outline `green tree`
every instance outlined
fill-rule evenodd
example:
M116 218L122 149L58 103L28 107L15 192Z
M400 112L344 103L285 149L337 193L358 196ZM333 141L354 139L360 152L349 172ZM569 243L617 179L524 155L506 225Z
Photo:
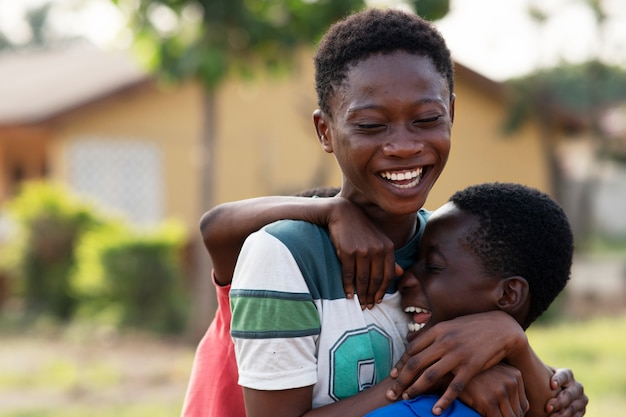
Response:
M61 185L41 182L31 182L24 185L16 197L5 204L8 214L17 226L18 232L2 250L14 254L11 264L1 266L15 276L14 285L19 288L12 289L20 294L23 298L27 315L35 317L45 313L62 320L68 320L72 317L78 301L72 287L72 272L76 265L75 249L83 235L101 223L92 207L69 193Z
M191 78L199 80L205 88L204 115L202 178L199 213L203 212L212 205L213 183L212 160L216 122L215 91L226 77L235 75L250 77L261 68L273 71L288 70L294 52L303 46L312 45L333 22L366 6L363 0L112 0L129 18L128 23L135 36L135 46L142 59L159 75L173 81ZM200 321L191 332L202 332L206 327L206 318L210 317L215 309L214 303L208 303L205 294L211 294L212 289L208 279L209 261L200 242L196 242L196 292L202 299L194 304L205 308L197 308L193 316ZM407 3L422 16L432 20L443 17L449 10L449 0L412 0Z
M567 188L566 176L558 158L557 132L566 129L587 131L592 139L595 152L592 159L597 163L606 158L613 158L617 156L601 121L607 109L626 101L626 69L604 62L597 52L604 41L603 35L608 14L605 10L605 2L601 0L583 0L595 20L598 45L589 54L589 60L580 64L572 64L564 61L560 64L550 68L540 69L526 76L509 81L513 97L505 127L509 131L518 130L528 120L535 120L539 126L543 151L550 178L551 192L557 200L566 205L564 195ZM572 219L574 228L581 247L588 242L593 232L593 206L594 192L597 188L597 170L592 168L585 175L576 205L579 215ZM539 29L549 21L550 16L537 7L529 7L529 14L537 23Z
M23 19L29 29L30 33L26 39L20 41L12 40L9 35L0 29L0 52L36 49L44 49L53 47L79 39L78 37L65 33L60 33L53 29L51 17L53 11L61 8L58 3L50 0L41 4L23 9Z
M532 119L538 122L545 156L550 169L552 193L558 198L564 186L564 174L558 163L557 152L556 132L564 127L573 130L588 129L596 143L596 159L619 158L612 148L612 144L601 124L601 119L605 110L626 100L626 69L595 60L577 64L563 64L553 68L536 71L526 76L511 80L508 83L514 93L505 127L509 131L516 131L527 121Z

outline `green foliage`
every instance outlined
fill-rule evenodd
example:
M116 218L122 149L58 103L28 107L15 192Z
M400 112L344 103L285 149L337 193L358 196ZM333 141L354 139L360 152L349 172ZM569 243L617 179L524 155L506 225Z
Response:
M189 77L197 77L210 92L230 73L251 74L251 68L258 69L264 67L272 70L289 65L293 52L303 45L311 45L319 39L332 23L366 6L365 0L283 0L277 1L253 0L111 0L129 15L129 25L135 35L135 44L140 59L167 79L178 80ZM406 2L423 17L433 20L443 17L449 11L449 0L411 0Z
M176 80L196 76L209 90L213 90L229 72L247 72L249 67L263 65L268 68L285 64L295 49L302 44L310 44L319 38L330 23L364 6L363 0L347 0L339 2L330 0L307 1L303 0L264 1L242 0L140 0L136 2L116 0L116 4L123 10L129 10L129 24L135 35L137 49L140 59L167 79Z
M449 0L411 0L407 2L413 7L413 8L417 14L426 19L430 21L438 20L444 17L448 13L450 8L450 4Z
M79 314L110 324L142 328L165 333L180 332L184 327L187 311L184 302L182 283L183 279L182 262L180 258L185 238L182 226L173 223L169 223L150 233L133 231L121 224L111 225L94 231L85 236L77 254L79 266L75 276L75 291L83 301Z
M28 183L16 198L7 204L8 211L19 227L16 235L2 251L0 271L11 275L14 287L12 292L23 298L27 315L35 319L45 314L65 321L77 315L89 317L111 325L132 326L162 332L177 332L183 329L186 317L186 307L183 301L182 250L186 239L183 227L177 223L165 223L150 232L136 230L122 222L105 217L89 205L58 185L47 183Z
M7 204L7 208L10 216L17 222L20 232L15 238L7 252L14 254L13 259L4 258L6 270L10 268L15 276L15 283L20 286L16 289L23 295L27 312L34 315L47 312L60 319L70 318L76 306L77 301L71 290L70 276L75 264L74 250L79 240L86 231L97 225L99 221L91 208L84 203L70 195L59 186L42 183L28 183L23 188L19 195Z
M544 120L549 125L554 123L565 114L577 117L583 120L588 119L607 106L626 101L626 71L619 67L613 66L597 61L590 61L580 64L563 64L553 68L541 70L524 77L511 80L508 84L513 94L513 99L505 126L505 130L509 132L516 131L527 121L532 118Z

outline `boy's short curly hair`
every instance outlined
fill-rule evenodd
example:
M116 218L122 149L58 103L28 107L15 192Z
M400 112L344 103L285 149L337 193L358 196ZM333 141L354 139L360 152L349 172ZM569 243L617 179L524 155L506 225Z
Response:
M331 26L320 42L314 58L316 91L318 99L318 105L321 110L330 115L329 99L335 91L345 80L348 70L357 63L375 54L389 54L399 50L409 53L430 58L438 72L444 77L452 95L454 84L454 71L450 52L443 37L431 23L414 14L394 9L381 9L374 8L353 14Z
M529 285L530 305L528 316L522 325L525 329L544 312L564 287L570 276L574 245L572 230L566 215L560 206L546 194L538 190L518 184L496 182L472 186L456 193L449 199L460 209L471 213L478 218L478 226L463 239L481 259L486 273L504 278L517 275L525 278Z

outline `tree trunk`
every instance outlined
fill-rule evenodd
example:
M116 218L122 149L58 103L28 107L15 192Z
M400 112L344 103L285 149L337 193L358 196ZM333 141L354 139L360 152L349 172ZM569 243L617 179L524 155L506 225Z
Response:
M565 204L565 200L563 192L566 185L563 169L557 153L557 145L554 140L554 129L550 118L545 115L550 114L546 111L538 111L537 116L539 131L540 143L544 160L548 173L548 188L547 192L552 195L555 200L561 204ZM541 104L537 104L537 109L542 109Z
M199 341L204 334L215 314L217 306L216 293L211 281L211 271L212 267L209 255L204 246L199 229L192 239L193 248L192 253L193 270L192 283L192 296L191 314L189 322L189 337L194 342ZM213 162L214 156L217 114L216 95L214 91L205 91L203 98L203 125L201 142L200 163L199 171L201 176L200 180L198 216L198 221L202 214L214 205L214 183Z

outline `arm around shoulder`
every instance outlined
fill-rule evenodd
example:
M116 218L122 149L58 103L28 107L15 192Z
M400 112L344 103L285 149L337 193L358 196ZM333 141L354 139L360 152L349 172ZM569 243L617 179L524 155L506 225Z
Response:
M268 224L282 219L302 220L322 226L328 226L344 270L344 286L349 294L354 291L354 281L357 282L357 293L371 304L375 297L381 298L387 285L397 274L393 254L393 243L369 221L361 209L343 197L315 198L288 196L267 196L220 204L204 214L200 221L200 229L204 244L212 260L216 281L221 285L229 285L231 281L237 259L244 242L249 235ZM359 287L359 283L368 282L371 275L375 285Z
M514 349L513 353L505 359L508 363L521 371L523 378L527 396L530 404L530 408L526 415L530 417L538 417L547 416L546 407L547 402L558 394L558 389L552 389L550 382L554 372L546 365L541 360L535 353L526 339L526 343L521 343Z
M285 196L267 196L254 198L221 204L211 209L202 216L199 225L204 244L211 258L217 282L221 285L227 285L231 282L236 261L244 241L252 233L266 225L275 221L285 219L303 220L318 224L323 224L328 207L327 199L315 199L303 197Z

